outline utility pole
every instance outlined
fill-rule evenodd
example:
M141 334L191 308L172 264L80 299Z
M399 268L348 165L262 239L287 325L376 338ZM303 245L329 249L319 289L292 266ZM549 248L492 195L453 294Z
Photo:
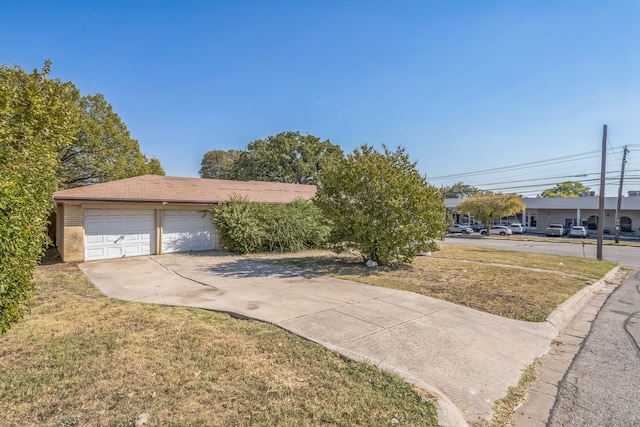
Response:
M600 183L599 207L597 238L597 260L603 260L603 245L604 223L605 201L605 185L606 163L606 153L607 131L607 124L603 125L602 150L601 170Z
M619 243L620 231L620 216L622 197L622 192L624 176L626 160L626 156L628 152L627 146L624 147L623 156L621 170L620 180L618 192L617 204L615 220L616 227L615 234L615 243Z

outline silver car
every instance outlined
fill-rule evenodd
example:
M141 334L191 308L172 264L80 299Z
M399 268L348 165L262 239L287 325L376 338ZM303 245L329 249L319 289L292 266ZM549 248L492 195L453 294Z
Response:
M546 237L547 236L557 236L561 237L564 236L565 232L564 227L562 224L550 224L545 230Z
M456 233L467 234L467 235L473 232L473 231L470 227L459 224L455 224L447 229L447 232L452 234Z

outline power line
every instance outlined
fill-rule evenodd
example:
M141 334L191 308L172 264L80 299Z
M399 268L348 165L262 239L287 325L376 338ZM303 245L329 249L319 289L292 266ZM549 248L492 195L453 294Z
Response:
M429 180L433 180L452 179L473 176L491 174L489 173L505 172L537 167L573 162L577 160L583 160L600 157L600 151L592 151L588 152L570 155L556 158L501 167L462 173L431 177L428 177ZM615 147L616 150L622 147Z

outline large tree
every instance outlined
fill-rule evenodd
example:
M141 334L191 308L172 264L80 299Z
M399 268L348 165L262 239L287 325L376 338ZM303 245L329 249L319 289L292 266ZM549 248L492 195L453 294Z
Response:
M233 179L242 180L254 180L304 184L315 184L321 181L323 172L328 166L344 156L340 146L332 144L328 139L323 141L319 138L312 135L302 135L298 132L288 131L250 143L245 151L241 153L233 165L232 171Z
M85 96L79 99L78 104L80 116L80 128L75 137L73 143L66 146L60 151L60 170L59 174L63 187L67 188L122 179L147 174L165 175L158 159L149 159L141 152L138 141L132 138L125 124L101 94Z
M512 215L525 209L525 205L517 194L494 194L492 195L482 195L472 196L461 200L456 206L456 210L460 213L466 213L472 215L474 219L483 222L485 227L489 227L492 221L503 217Z
M572 181L566 181L561 183L560 183L551 188L545 190L541 193L541 197L549 198L558 197L567 198L571 198L580 197L584 193L589 191L591 187L587 187L580 182Z
M240 151L231 149L232 150L212 150L205 153L201 162L201 167L199 173L201 178L220 179L233 179L232 171L234 163L239 156Z
M79 93L73 84L48 78L51 62L46 61L42 70L28 73L16 66L12 67L0 66L0 335L28 311L29 299L33 293L32 274L47 242L47 220L53 209L52 193L59 187L59 151L73 142L79 127L78 101Z
M440 190L444 198L460 198L467 197L475 195L484 194L491 194L491 191L485 190L469 185L465 184L462 182L457 182L449 186L445 186Z
M364 260L372 260L382 265L394 260L410 262L417 253L438 249L434 239L442 238L447 225L443 199L437 189L429 185L402 148L391 152L385 145L382 153L372 147L364 145L341 160L330 165L325 172L316 197L316 202L322 209L332 225L330 240L333 250L337 252L354 249L360 253Z

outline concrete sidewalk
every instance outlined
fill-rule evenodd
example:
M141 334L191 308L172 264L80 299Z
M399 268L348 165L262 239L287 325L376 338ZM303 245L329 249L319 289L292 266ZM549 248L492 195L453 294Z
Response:
M517 383L524 368L547 352L557 332L549 322L535 323L517 321L489 314L417 294L331 278L311 275L267 264L258 260L212 252L127 258L83 263L79 267L106 296L126 300L171 305L198 307L256 319L274 324L354 359L367 361L397 373L410 382L434 394L438 399L439 423L444 426L458 426L492 418L492 404L507 393L508 387Z

